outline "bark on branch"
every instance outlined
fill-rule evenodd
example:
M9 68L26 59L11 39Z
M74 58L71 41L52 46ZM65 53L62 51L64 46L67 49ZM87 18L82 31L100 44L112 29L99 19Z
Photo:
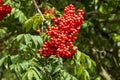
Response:
M38 12L38 14L39 12L42 18L44 22L45 20L45 19L42 13L37 4L35 0L33 0L33 5L34 3L35 8Z

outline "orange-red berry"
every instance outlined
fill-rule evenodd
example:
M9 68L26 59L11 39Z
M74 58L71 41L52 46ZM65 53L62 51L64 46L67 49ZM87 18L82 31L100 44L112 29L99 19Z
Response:
M81 25L83 22L83 14L84 14L83 10L78 9L80 10L78 10L78 14L75 14L75 8L71 3L69 6L65 7L63 16L62 16L58 18L55 17L50 20L54 21L54 26L50 26L46 32L50 37L50 40L46 41L44 45L43 46L43 47L40 51L40 55L42 55L48 57L51 55L55 55L55 56L64 58L68 58L72 57L75 53L77 49L74 48L73 43L76 39L78 34L79 29L80 31Z
M3 1L5 0L0 0L0 19L1 21L4 17L5 16L11 12L12 8L6 4L4 6Z

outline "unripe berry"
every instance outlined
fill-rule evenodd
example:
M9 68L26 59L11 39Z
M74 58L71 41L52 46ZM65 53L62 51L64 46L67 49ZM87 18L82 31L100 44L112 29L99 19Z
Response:
M36 32L39 33L40 33L40 29L37 29Z

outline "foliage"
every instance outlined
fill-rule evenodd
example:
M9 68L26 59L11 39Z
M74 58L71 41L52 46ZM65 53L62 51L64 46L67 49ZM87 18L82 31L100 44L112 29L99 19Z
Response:
M2 21L0 21L0 80L119 80L120 78L120 22L120 4L119 6L120 2L119 0L5 0L4 3L9 5L13 8L10 14L6 15ZM49 37L45 32L49 25L53 25L53 22L49 19L54 16L59 17L63 14L63 10L65 6L70 5L68 4L72 4L78 9L83 9L85 13L84 18L85 18L80 31L78 35L78 37L74 44L78 49L74 56L69 59L60 58L60 57L51 56L48 58L39 55L38 51L39 47L41 50L45 41L49 39ZM32 1L36 1L37 5L36 7L35 3Z

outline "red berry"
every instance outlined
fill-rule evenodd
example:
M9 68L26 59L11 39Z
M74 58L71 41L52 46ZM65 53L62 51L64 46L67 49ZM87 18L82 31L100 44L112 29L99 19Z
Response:
M71 3L69 6L65 7L63 16L62 16L58 18L55 17L50 20L54 21L54 26L49 26L48 30L46 30L46 33L50 36L50 40L49 40L46 42L45 43L43 46L43 48L39 51L42 56L50 57L48 56L52 55L56 55L54 56L59 57L66 58L66 59L71 57L75 54L76 50L75 48L74 50L74 46L73 43L76 39L78 34L79 29L80 30L82 22L83 22L83 14L84 14L83 10L78 10L78 14L75 14L75 8Z
M5 0L0 0L0 19L1 21L4 17L5 16L10 13L12 8L11 7L7 5L3 5L3 1Z

